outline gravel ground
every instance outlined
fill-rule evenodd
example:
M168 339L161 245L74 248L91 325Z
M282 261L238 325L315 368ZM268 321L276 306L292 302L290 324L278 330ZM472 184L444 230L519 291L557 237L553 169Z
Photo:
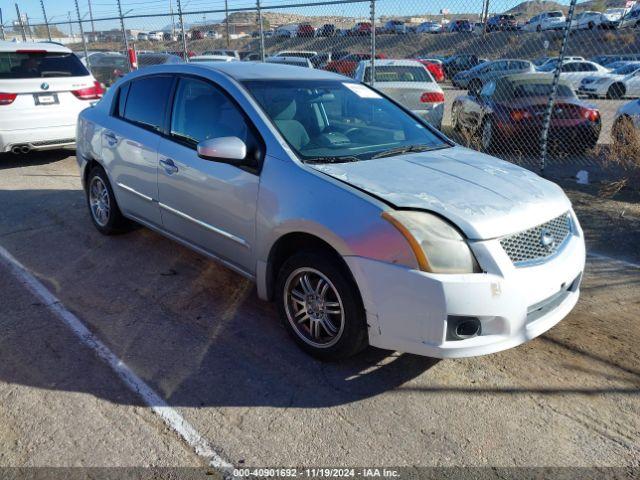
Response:
M570 315L547 334L515 349L485 357L442 361L373 349L341 364L321 364L298 351L279 324L273 306L258 300L252 283L144 228L109 239L98 234L89 222L74 157L52 154L0 158L0 245L12 253L132 369L182 415L229 460L236 465L375 466L621 466L617 478L632 478L640 464L640 356L639 345L640 268L603 257L589 257L580 302ZM0 351L0 465L198 465L199 459L99 362L91 352L85 350L0 266L0 320L3 332ZM625 228L638 230L638 206L626 201L599 200L591 190L574 188L567 182L591 244L601 255L624 256L618 243ZM619 224L614 238L605 233L614 217Z

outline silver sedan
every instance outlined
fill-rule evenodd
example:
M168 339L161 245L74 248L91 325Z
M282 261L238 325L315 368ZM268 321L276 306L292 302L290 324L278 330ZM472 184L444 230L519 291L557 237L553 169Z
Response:
M91 220L99 231L107 236L127 229L133 220L223 264L257 283L258 297L276 302L284 324L300 347L323 360L350 356L368 345L437 357L477 356L509 348L542 334L566 316L577 302L585 255L582 231L570 203L558 186L514 165L457 145L416 115L360 82L327 72L284 65L224 62L158 66L129 74L114 85L98 104L81 112L77 133L77 155Z

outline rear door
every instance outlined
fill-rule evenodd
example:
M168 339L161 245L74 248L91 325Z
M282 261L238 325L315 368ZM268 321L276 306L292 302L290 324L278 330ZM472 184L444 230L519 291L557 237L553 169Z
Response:
M174 78L168 75L151 75L136 79L125 84L119 89L117 107L111 119L105 126L102 137L102 146L103 158L108 167L113 187L117 192L119 206L123 212L139 220L158 226L162 225L158 203L157 174L158 155L157 151L166 116L167 102L171 94Z
M188 77L179 79L170 116L169 136L160 140L158 163L158 192L164 230L248 272L256 270L252 260L252 247L255 235L255 219L259 181L259 176L248 168L235 166L227 163L201 158L196 151L197 144L206 139L225 137L239 137L247 146L247 151L253 153L259 150L257 134L237 104L230 99L222 89L207 81Z
M90 105L90 102L99 99L102 94L102 89L94 83L94 79L76 56L69 52L51 52L44 50L17 50L9 52L0 52L0 92L14 97L10 103L3 105L0 117L0 130L40 129L62 126L74 126L79 112Z

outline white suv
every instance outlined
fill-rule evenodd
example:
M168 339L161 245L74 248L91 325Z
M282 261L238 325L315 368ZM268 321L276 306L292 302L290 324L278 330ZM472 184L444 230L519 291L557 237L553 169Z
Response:
M75 143L77 115L92 103L102 97L103 89L77 57L68 48L54 44L44 43L26 43L0 42L0 152L26 153L31 150L39 150L63 147Z
M562 11L551 11L541 13L531 18L527 23L524 28L525 31L535 31L539 32L545 30L555 30L564 28L566 25L566 18Z

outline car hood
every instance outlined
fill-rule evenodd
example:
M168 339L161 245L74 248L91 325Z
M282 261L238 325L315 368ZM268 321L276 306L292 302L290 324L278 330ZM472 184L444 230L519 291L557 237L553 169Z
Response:
M393 157L339 164L310 164L313 168L379 198L397 208L409 208L431 211L441 215L456 225L471 239L488 239L502 236L527 229L557 216L571 208L570 202L560 187L521 167L463 147L453 147L435 151L402 155Z

